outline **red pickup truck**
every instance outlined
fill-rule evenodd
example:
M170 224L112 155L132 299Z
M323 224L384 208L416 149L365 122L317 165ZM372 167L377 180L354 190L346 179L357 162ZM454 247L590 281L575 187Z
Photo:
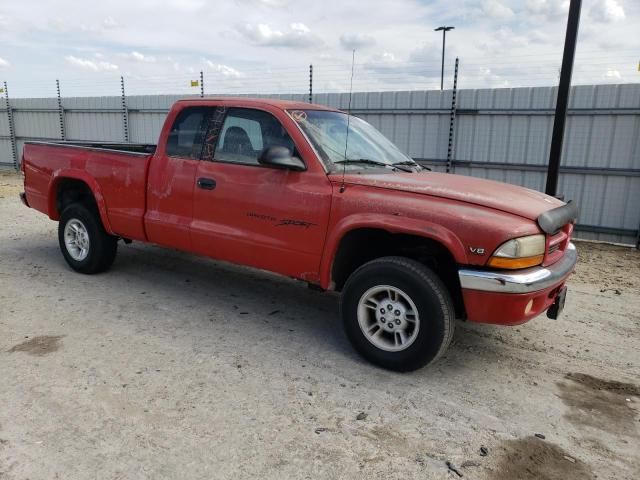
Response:
M555 319L562 309L566 292L565 282L574 269L577 254L570 240L577 213L576 205L525 188L471 177L431 172L411 160L366 121L328 107L297 102L229 97L181 100L169 112L157 145L54 142L28 142L23 150L24 203L59 222L59 245L66 261L76 271L89 274L107 270L114 261L119 240L149 242L293 277L325 290L341 292L340 305L345 331L356 350L369 360L386 368L405 371L422 367L442 355L452 338L456 318L476 322L509 325L521 324L544 312Z

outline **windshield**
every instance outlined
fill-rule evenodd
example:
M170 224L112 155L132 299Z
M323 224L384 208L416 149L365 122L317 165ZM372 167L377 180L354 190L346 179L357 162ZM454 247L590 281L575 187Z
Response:
M317 110L291 110L289 114L300 126L321 156L328 168L333 169L334 164L340 164L340 169L346 159L348 169L375 168L383 168L397 164L415 164L409 157L404 154L391 142L370 124L356 117L340 112ZM349 123L348 144L345 156L345 147L347 143L347 121L349 117Z

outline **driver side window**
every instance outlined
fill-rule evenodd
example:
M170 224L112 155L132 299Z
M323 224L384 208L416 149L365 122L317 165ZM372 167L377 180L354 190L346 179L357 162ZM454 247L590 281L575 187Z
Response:
M218 138L215 153L215 161L255 165L259 164L258 159L264 150L272 146L285 146L293 153L295 148L293 142L284 128L277 119L270 114L259 110L233 108L228 111Z

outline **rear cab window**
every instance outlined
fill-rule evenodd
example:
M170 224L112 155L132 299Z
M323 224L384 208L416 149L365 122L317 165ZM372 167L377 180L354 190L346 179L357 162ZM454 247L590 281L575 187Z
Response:
M187 107L180 111L173 124L167 138L166 151L167 156L185 158L197 160L201 157L203 142L209 118L214 109L211 107Z

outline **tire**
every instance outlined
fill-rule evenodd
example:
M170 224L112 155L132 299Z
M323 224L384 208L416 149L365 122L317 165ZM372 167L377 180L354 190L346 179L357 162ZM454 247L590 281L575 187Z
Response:
M341 295L340 310L346 334L356 351L369 361L384 368L397 371L412 371L436 361L447 349L452 339L455 326L455 312L449 292L438 276L423 264L405 257L383 257L364 264L348 278Z
M94 274L108 270L115 258L117 250L117 238L108 234L104 228L97 212L80 203L73 203L66 207L62 212L58 228L59 246L66 261L73 270L85 274Z

